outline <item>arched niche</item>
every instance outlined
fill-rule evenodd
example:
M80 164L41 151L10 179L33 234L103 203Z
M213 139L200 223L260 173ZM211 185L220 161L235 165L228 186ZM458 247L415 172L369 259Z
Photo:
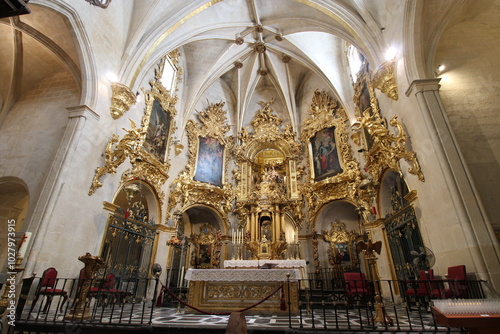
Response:
M315 234L322 236L317 238L317 250L313 248L313 257L315 257L315 266L320 266L314 270L323 269L330 270L334 277L341 277L343 272L348 271L359 270L359 258L355 248L355 244L360 235L364 232L358 212L356 210L356 206L349 202L345 201L332 201L321 208L316 217L314 226Z
M102 270L112 273L116 276L117 284L121 284L137 278L145 278L149 277L156 240L157 232L156 226L161 217L159 211L159 201L155 191L149 184L141 180L133 180L123 184L117 191L112 203L115 209L109 216L100 255L105 260L105 265ZM138 293L147 286L137 286Z
M400 196L399 197L403 199L409 194L409 190L407 186L405 181L398 172L391 170L387 170L384 174L381 181L379 190L378 199L378 210L379 216L384 217L391 212L392 212L395 206L398 207L404 206L404 203L394 203L394 197L393 195L396 191Z
M24 234L23 225L29 205L29 194L27 186L21 179L9 177L0 178L0 221L2 222L0 225L0 235L2 239L2 245L8 238L9 227L14 227L15 231L15 236L17 247L19 249ZM2 251L0 257L0 264L4 264L6 260L7 256L7 251ZM6 266L3 265L0 271L4 271Z
M225 225L220 215L214 209L207 206L194 206L185 211L183 218L184 222L179 222L179 227L178 231L182 231L189 239L190 243L189 255L186 259L189 263L181 263L181 266L196 268L207 269L220 268L222 245L222 235L227 233ZM184 224L184 229L180 226Z
M153 187L146 182L139 180L133 180L122 185L117 191L113 200L113 204L117 205L119 208L125 212L130 205L138 201L142 203L148 212L148 220L151 220L157 223L161 222L161 208L159 204L159 200Z

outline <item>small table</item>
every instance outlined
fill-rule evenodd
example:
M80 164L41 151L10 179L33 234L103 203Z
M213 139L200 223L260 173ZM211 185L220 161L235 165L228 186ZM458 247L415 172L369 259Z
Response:
M498 334L500 326L500 315L496 314L483 314L461 315L448 315L444 314L434 306L431 308L437 324L448 327L463 327L468 329L470 334Z

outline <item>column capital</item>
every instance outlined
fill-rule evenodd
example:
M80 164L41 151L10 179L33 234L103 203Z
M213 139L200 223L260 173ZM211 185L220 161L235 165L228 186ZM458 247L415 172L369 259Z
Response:
M77 105L79 106L75 106L66 108L69 112L68 118L69 116L70 120L72 118L82 117L86 119L88 119L90 116L98 120L100 119L100 116L96 113L89 107L86 105Z
M408 98L413 91L414 91L415 94L419 92L428 91L439 91L440 86L439 83L441 79L437 78L438 79L424 79L414 80L410 85L405 93Z

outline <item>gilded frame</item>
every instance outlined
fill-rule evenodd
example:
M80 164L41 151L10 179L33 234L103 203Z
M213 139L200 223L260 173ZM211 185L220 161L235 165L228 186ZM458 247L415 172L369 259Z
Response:
M198 144L196 162L196 166L194 172L193 180L210 184L219 187L223 187L224 173L224 164L226 152L225 146L220 143L218 139L207 136L198 136Z
M225 115L226 111L223 110L224 102L219 103L211 104L204 110L199 112L197 116L198 122L193 120L189 120L186 125L186 131L189 145L188 154L188 161L185 167L178 177L172 183L174 187L171 192L167 211L171 213L177 210L183 212L188 208L197 205L204 205L215 209L220 215L225 222L226 228L229 224L227 216L231 211L234 194L233 186L227 180L228 156L227 152L232 150L234 142L234 136L225 136L230 129ZM195 180L196 170L196 165L198 161L199 145L199 138L211 138L217 141L223 148L221 186Z
M362 65L361 69L358 74L358 78L354 86L354 95L353 100L355 104L355 114L358 119L373 119L379 122L385 122L381 116L377 98L376 97L372 80L371 72L369 70L368 62L365 60ZM365 127L361 128L361 137L363 141L360 145L367 154L374 146L374 140Z
M359 267L359 259L354 246L358 236L355 231L347 231L345 223L341 222L337 219L335 222L331 222L331 227L330 231L324 230L323 235L324 240L330 244L329 255L329 262L333 265L342 265L352 269Z
M161 163L168 163L169 152L170 150L172 133L176 130L175 121L176 112L175 105L178 99L169 90L165 88L161 82L161 76L167 56L164 56L160 61L155 72L155 79L149 82L151 89L144 91L145 99L145 108L144 115L141 122L142 130L144 134L142 145L143 150Z
M313 97L313 100L309 109L310 118L306 120L304 129L301 134L302 141L308 145L308 156L310 175L310 181L317 184L336 183L346 181L352 181L359 172L358 163L354 160L350 146L348 142L348 118L344 109L340 106L336 100L331 98L324 92L316 90ZM318 138L318 134L330 131L333 128L336 150L340 170L332 175L327 173L323 175L315 175L315 151L311 142Z

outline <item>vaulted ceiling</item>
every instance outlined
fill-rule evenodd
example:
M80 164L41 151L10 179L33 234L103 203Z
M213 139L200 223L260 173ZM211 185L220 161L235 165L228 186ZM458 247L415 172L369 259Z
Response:
M146 72L154 68L161 57L176 48L181 49L184 74L178 108L182 120L186 121L209 100L218 103L223 97L232 113L229 117L237 129L248 124L258 106L257 101L276 99L272 107L298 131L311 97L303 94L315 88L325 89L341 102L352 119L354 110L351 74L347 69L345 53L346 43L354 44L374 67L385 61L384 54L389 47L395 47L400 60L410 55L403 53L413 50L421 66L415 70L423 77L434 77L435 64L448 62L453 67L449 77L442 76L442 97L456 135L479 188L493 198L500 187L490 183L500 160L500 145L496 129L500 124L498 114L498 60L500 33L500 0L418 0L412 1L390 0L198 0L188 1L132 0L126 2L115 0L105 9L95 7L83 0L33 0L29 3L32 13L16 17L0 19L0 126L14 103L30 92L31 88L47 76L59 72L65 72L72 77L83 95L103 82L105 69L114 70L121 82L136 90L147 81ZM83 42L91 44L95 67L83 67L81 46ZM117 56L101 55L98 43L111 45ZM75 40L76 30L83 30L90 41ZM391 45L391 41L413 42L413 49L404 45ZM418 14L414 17L408 16L411 8ZM402 91L408 83L398 82ZM417 36L415 41L408 40L407 36ZM100 81L89 83L89 78Z

